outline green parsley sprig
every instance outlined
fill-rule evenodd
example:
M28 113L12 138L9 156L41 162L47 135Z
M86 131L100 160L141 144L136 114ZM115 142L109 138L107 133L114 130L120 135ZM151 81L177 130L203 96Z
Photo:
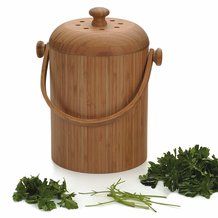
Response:
M210 198L213 193L218 192L218 160L215 156L209 157L210 152L209 148L205 147L200 147L199 145L195 145L195 146L184 151L180 146L178 150L174 148L174 153L167 152L161 157L157 159L157 163L149 162L150 166L146 175L140 175L139 178L142 184L148 186L155 188L158 182L159 181L163 181L164 186L165 186L171 191L177 190L181 194L190 197L195 197L196 195L200 195L206 198Z
M16 190L13 195L13 200L16 201L20 201L25 200L27 203L32 204L37 204L39 209L46 211L50 211L56 208L57 208L57 206L54 200L61 200L57 203L60 207L64 207L68 209L77 209L78 207L77 203L72 198L76 195L73 193L67 194L67 189L65 180L60 184L59 185L59 181L55 181L51 179L48 181L47 177L43 181L39 179L39 176L32 176L28 178L26 177L21 178L17 185Z

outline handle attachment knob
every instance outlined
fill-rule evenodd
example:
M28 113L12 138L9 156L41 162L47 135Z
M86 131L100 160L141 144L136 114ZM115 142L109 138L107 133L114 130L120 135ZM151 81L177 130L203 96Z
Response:
M160 66L162 63L162 49L159 48L155 50L154 53L153 60L157 66Z
M45 50L46 46L46 44L42 41L38 41L36 47L36 51L37 57L42 58L44 55Z

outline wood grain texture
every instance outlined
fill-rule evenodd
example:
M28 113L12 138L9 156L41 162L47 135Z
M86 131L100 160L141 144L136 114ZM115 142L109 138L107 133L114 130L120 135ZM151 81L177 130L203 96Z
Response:
M149 39L143 29L134 23L126 20L114 18L105 18L110 12L104 8L94 8L89 11L93 18L79 19L67 22L59 26L51 35L49 42L46 46L40 42L37 48L37 53L40 57L44 55L41 79L41 89L45 100L51 109L52 160L62 167L75 171L93 173L106 173L122 171L133 168L143 163L147 156L147 103L148 89L147 85L153 61L159 66L162 61L162 51L149 49ZM46 92L46 74L50 57L50 100Z
M107 25L103 27L96 27L92 25L92 18L83 18L81 19L73 20L65 23L56 28L56 29L52 34L49 41L50 48L58 51L62 53L77 55L96 56L106 56L123 55L136 52L143 49L147 48L149 44L149 40L146 34L143 29L136 24L132 22L123 19L111 18L106 18Z
M129 55L117 56L93 57L88 56L68 55L60 53L54 50L50 49L50 72L51 101L65 112L83 118L96 118L112 114L121 109L130 102L135 95L141 83L147 58L147 49ZM140 100L132 111L114 122L97 127L86 127L74 125L70 122L62 119L52 112L51 118L52 134L52 158L54 162L63 167L74 171L96 173L106 173L126 170L137 166L143 163L146 159L147 119L147 87Z
M148 54L146 66L144 71L142 80L139 88L136 94L128 104L120 110L119 110L112 114L97 118L81 118L70 114L65 112L51 101L47 93L46 84L47 70L49 62L49 44L47 44L45 49L43 62L42 66L41 77L41 90L44 98L50 109L60 117L63 119L71 122L71 124L82 126L98 126L110 123L117 119L118 119L123 116L127 113L132 110L141 98L144 91L147 87L149 80L152 67L152 64L154 60L154 55L155 51L152 49L150 49Z

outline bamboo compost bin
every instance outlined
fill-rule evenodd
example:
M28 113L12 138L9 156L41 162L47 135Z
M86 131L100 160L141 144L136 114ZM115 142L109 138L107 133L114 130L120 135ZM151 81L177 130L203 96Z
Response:
M93 8L89 12L93 18L76 19L65 23L56 28L49 39L49 43L45 44L40 40L36 46L38 58L44 56L41 77L41 90L46 102L51 109L51 132L52 158L55 163L62 167L75 171L93 173L105 173L122 171L133 168L143 163L147 157L147 115L148 93L148 83L153 62L160 66L163 58L161 49L154 50L149 48L149 39L143 29L134 23L123 19L111 18L105 18L110 12L104 8ZM46 91L46 76L50 60L50 99Z

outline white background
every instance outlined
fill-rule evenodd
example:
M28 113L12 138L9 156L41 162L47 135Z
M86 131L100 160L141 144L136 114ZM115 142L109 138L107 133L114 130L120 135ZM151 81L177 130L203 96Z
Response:
M218 5L216 0L184 0L180 1L170 0L128 0L98 0L70 0L35 1L23 0L15 1L8 0L0 2L0 105L0 174L0 217L88 217L166 217L187 217L192 215L196 217L215 216L216 208L218 201L218 194L214 194L210 200L199 197L192 199L174 193L170 193L160 184L156 191L139 184L138 175L146 172L147 164L126 172L104 175L96 175L75 173L60 168L52 163L50 156L50 112L41 95L39 84L42 59L37 58L35 52L35 45L38 40L48 41L50 35L55 28L62 23L69 20L88 16L88 10L95 6L104 6L111 10L110 16L127 19L137 23L144 28L150 39L150 46L153 48L162 47L164 56L162 67L154 66L149 85L148 159L153 161L164 152L180 146L185 148L197 144L210 147L212 152L218 156L218 40ZM39 211L35 206L13 202L11 196L20 177L40 174L41 178L46 177L56 179L66 178L70 191L88 191L92 189L104 189L120 177L126 181L121 188L134 192L151 193L168 195L167 202L180 204L182 208L172 208L161 206L155 206L159 213L140 209L130 208L115 204L93 208L85 208L85 204L102 200L101 197L93 198L77 195L76 199L81 207L77 210L68 210L59 208L51 212Z

